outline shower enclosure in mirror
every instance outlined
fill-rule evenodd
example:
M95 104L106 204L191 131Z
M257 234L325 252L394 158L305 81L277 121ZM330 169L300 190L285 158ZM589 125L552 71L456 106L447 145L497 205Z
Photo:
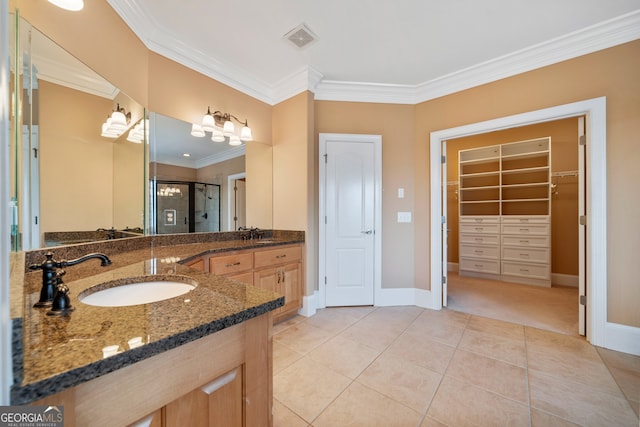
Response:
M155 193L156 197L156 234L165 234L199 232L211 232L220 231L220 185L195 182L156 181Z

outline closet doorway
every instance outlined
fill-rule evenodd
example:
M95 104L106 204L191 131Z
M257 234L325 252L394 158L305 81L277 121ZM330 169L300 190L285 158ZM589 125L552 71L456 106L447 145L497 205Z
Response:
M580 308L580 314L585 320L585 333L588 341L594 345L604 346L606 342L607 318L607 270L606 195L606 98L601 97L543 109L433 132L430 135L430 204L431 208L430 223L430 267L431 287L429 295L431 308L440 309L447 300L446 287L438 285L447 280L447 269L442 266L446 230L448 225L443 215L446 211L446 177L442 177L444 158L442 150L443 142L457 138L579 116L585 117L584 126L584 137L585 145L581 149L585 152L583 166L585 171L583 192L585 205L581 207L588 221L581 221L581 230L580 235L584 235L584 241L580 243L580 282L583 289L580 289L580 301L584 306L584 310Z
M547 122L447 140L442 146L446 156L446 178L447 258L447 306L454 310L574 335L579 333L578 291L580 262L579 210L585 194L580 194L579 132L585 117L572 117ZM484 156L499 151L501 157ZM483 227L482 220L491 222Z

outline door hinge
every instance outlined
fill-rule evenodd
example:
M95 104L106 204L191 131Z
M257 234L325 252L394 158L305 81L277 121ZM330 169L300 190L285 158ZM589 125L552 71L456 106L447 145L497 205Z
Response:
M579 218L579 224L583 226L586 225L586 215L580 215Z
M579 145L584 146L586 146L586 136L584 135L580 135L579 138Z
M446 157L447 156L443 155L441 157L441 163L444 164L446 163Z
M580 295L579 298L579 304L585 306L586 306L587 300L586 295Z
M33 148L34 158L38 158L38 148Z
M324 154L324 157L325 165L328 161L328 154Z
M324 279L324 283L326 286L327 282L327 278L325 275Z
M447 283L447 279L446 276L442 276L442 283L443 285Z
M38 223L38 216L36 216L34 217L35 221L36 226Z

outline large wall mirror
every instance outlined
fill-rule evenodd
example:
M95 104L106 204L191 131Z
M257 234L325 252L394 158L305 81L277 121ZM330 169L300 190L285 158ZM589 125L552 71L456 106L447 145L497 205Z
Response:
M230 146L228 141L214 142L208 134L203 137L191 136L192 124L160 114L151 112L149 121L150 139L150 221L149 226L153 234L191 232L232 231L242 227L272 228L271 194L272 160L271 146L255 141L245 142L238 146Z
M15 113L11 118L11 186L13 214L11 237L13 250L18 251L62 244L70 244L143 234L237 230L240 226L272 228L272 145L255 141L244 142L240 147L231 147L226 143L215 143L209 138L190 137L191 124L147 110L16 14L11 13L11 99ZM170 226L160 229L158 225L173 208L159 206L160 192L186 183L193 195L188 227L180 229ZM119 108L126 115L126 127L118 137L104 137L102 129L108 117ZM148 88L153 91L167 88Z
M11 183L14 220L12 231L12 245L15 251L134 235L143 232L145 217L145 133L144 108L101 77L23 19L11 15L12 35L16 38L11 45L12 100L16 113L11 117L12 141ZM124 123L114 131L103 127L115 109L123 113Z

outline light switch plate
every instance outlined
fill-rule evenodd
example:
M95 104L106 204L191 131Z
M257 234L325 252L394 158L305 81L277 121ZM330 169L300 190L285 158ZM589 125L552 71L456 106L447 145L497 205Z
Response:
M405 194L404 188L398 188L398 193L397 191L398 198L404 198Z
M411 223L412 221L411 216L411 212L398 212L397 215L397 222L400 223Z

